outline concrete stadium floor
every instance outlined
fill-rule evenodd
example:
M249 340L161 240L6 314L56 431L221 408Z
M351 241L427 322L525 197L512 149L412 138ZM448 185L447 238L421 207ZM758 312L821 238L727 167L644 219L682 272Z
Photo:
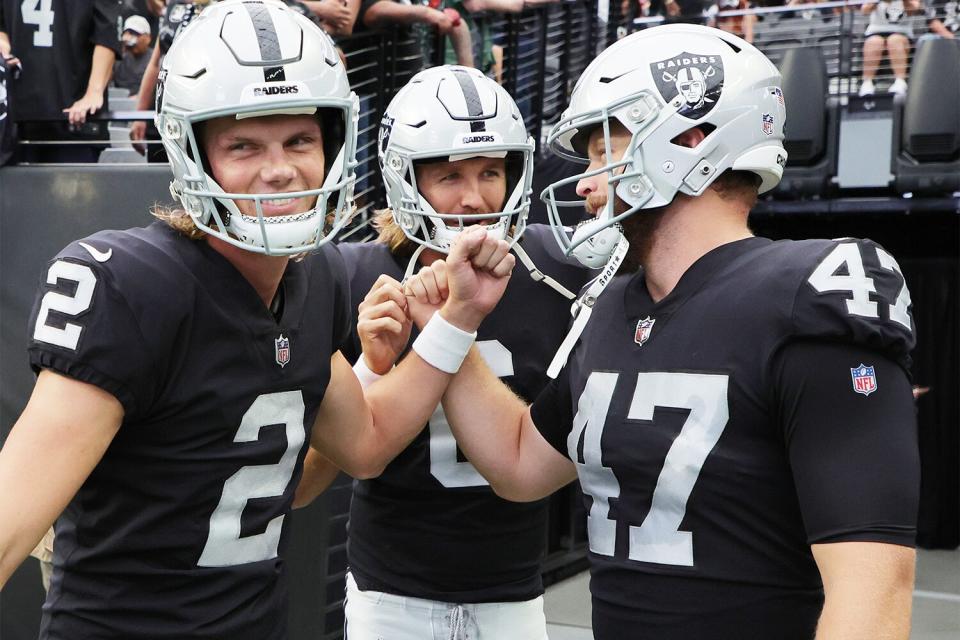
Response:
M939 550L934 551L918 550L916 581L914 595L911 640L957 640L960 636L960 550L947 551ZM584 572L548 588L545 595L545 612L550 640L592 640L590 599L588 587L589 577L588 572Z

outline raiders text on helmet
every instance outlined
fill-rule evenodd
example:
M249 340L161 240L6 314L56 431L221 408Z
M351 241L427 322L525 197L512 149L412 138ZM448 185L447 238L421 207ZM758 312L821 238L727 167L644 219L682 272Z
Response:
M570 105L548 135L548 143L557 154L581 163L588 163L585 142L594 127L604 128L608 163L602 168L553 183L542 193L558 242L570 255L592 236L640 210L668 205L678 193L699 196L727 169L753 172L761 178L760 193L773 189L781 178L786 155L783 145L785 111L778 70L760 51L740 38L720 30L696 25L676 24L645 29L619 41L600 54L585 70L573 90ZM581 228L573 241L563 229L559 207L583 207L582 201L559 202L554 195L557 188L600 173L607 173L607 206L585 233ZM608 132L612 121L620 122L632 136L622 158L613 159ZM672 143L680 134L699 125L707 136L694 149ZM614 214L615 196L628 205L627 212Z
M158 84L156 122L174 174L171 191L201 230L239 247L256 252L278 255L293 254L315 249L346 225L351 211L356 162L355 158L358 100L349 87L346 74L330 38L310 20L275 0L226 0L208 7L179 34L165 57ZM196 132L197 123L220 117L246 118L279 114L317 114L323 127L326 168L324 183L320 188L290 193L250 194L225 193L208 171ZM314 207L305 213L275 217L263 216L262 201L292 197L316 198ZM242 215L236 204L237 199L256 202L256 216Z
M523 120L514 101L504 89L475 69L449 65L428 69L419 73L396 95L387 108L381 124L378 149L381 168L386 188L386 197L396 222L408 238L421 245L443 252L448 251L451 242L459 230L475 221L486 220L488 231L506 239L512 228L517 239L525 227L529 210L534 144L527 134ZM431 159L453 161L478 157L506 157L507 180L507 198L498 212L463 215L437 212L419 192L414 169L417 162Z

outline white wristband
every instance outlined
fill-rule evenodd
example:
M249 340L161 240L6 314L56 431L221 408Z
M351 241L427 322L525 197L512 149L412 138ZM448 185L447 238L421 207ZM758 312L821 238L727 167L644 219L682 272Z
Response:
M366 364L366 363L362 353L353 367L353 370L363 389L367 388L383 376L372 371Z
M457 372L477 336L476 332L468 333L454 326L445 320L439 313L435 312L414 342L412 348L422 359L432 366L447 373L453 374Z

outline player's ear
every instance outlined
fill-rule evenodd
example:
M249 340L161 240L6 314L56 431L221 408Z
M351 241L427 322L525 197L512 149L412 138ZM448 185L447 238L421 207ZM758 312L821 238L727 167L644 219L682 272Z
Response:
M707 134L699 127L693 127L676 136L671 142L677 145L689 148L696 148L703 140Z

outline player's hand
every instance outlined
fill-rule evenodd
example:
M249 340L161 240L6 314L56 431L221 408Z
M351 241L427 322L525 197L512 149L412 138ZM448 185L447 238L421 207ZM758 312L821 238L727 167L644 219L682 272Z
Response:
M21 61L15 56L11 54L7 54L3 55L3 60L7 63L8 67L12 69L15 67L21 67Z
M422 330L433 314L441 308L449 295L449 289L446 274L446 263L443 259L434 261L430 266L421 268L417 274L407 281L405 289L408 297L409 314L418 328Z
M144 121L136 121L131 123L129 135L130 139L134 142L133 147L136 151L142 155L146 155L147 146L144 144L139 144L136 142L143 142L146 138L147 123Z
M100 109L103 105L103 95L89 92L71 106L62 111L68 114L69 123L74 126L85 123L88 116L92 115Z
M357 332L360 339L364 358L368 367L373 372L382 375L388 373L405 348L409 340L412 322L408 314L408 303L400 283L388 275L381 275L374 284L358 308Z
M472 332L476 330L483 319L496 305L504 293L515 263L515 257L509 252L510 246L506 241L488 235L484 227L470 227L456 237L446 260L446 277L449 294L440 312L447 321L465 331Z
M453 30L454 26L453 22L445 12L440 10L427 8L427 22L436 28L441 35L446 35Z

